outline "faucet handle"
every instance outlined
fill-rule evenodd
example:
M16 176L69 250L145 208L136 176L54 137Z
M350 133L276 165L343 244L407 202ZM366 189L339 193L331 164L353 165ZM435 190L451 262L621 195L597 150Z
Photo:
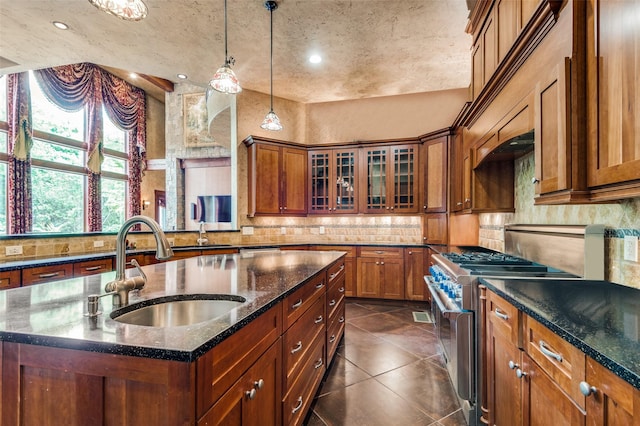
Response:
M147 278L147 277L143 270L141 268L137 260L135 259L131 259L130 263L134 266L144 281L143 285L142 285L143 287L145 282L146 284Z

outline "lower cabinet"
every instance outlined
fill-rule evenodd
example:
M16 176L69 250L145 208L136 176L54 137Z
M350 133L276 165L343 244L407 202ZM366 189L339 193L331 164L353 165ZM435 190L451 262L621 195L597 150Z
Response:
M366 248L360 247L357 262L357 286L356 297L371 298L394 299L404 300L405 296L404 257L402 248L384 248L380 247L370 248Z
M425 271L428 269L425 255L428 256L429 248L404 248L405 270L405 299L419 301L429 300L428 295L430 294L426 287L424 279Z

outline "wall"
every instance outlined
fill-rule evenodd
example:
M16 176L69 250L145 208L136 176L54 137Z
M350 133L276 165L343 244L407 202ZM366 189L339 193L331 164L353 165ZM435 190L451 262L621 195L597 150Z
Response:
M633 287L640 288L640 263L623 260L623 241L624 235L640 236L640 198L636 198L608 204L580 205L534 206L534 187L531 183L534 173L534 155L532 153L516 160L515 205L517 211L513 214L481 214L479 218L480 222L480 245L504 252L504 225L509 223L536 224L604 224L607 228L605 234L605 280Z
M146 99L147 103L147 149L146 156L147 160L165 159L165 104L152 97L147 95ZM151 202L149 206L145 208L143 204L142 215L154 218L155 195L154 190L165 191L165 170L153 170L149 169L144 172L144 176L141 185L141 199Z

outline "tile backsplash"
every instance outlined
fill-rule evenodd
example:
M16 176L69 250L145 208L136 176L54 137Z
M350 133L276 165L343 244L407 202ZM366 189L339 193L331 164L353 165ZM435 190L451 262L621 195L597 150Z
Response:
M534 206L534 187L531 183L534 173L534 155L530 154L516 160L515 165L516 180L515 185L515 213L493 213L481 214L479 218L480 224L479 239L482 246L504 252L504 225L509 223L530 224L601 224L605 225L605 279L617 283L633 287L640 288L640 263L625 260L623 255L624 235L640 236L640 197L607 204L540 206Z

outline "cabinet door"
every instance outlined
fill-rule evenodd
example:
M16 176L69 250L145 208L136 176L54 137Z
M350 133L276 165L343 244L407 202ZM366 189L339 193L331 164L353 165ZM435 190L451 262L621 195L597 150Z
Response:
M361 172L362 187L365 192L363 195L360 211L364 213L376 213L385 212L390 202L387 198L388 196L387 180L388 170L388 148L384 147L365 148L363 154Z
M306 182L307 176L306 166L307 162L307 150L284 147L282 149L282 168L281 183L282 191L280 197L282 205L282 209L281 213L291 215L302 215L306 214L306 190L307 186Z
M255 362L255 363L214 405L198 422L198 426L209 425L277 425L281 423L281 371L282 347L279 340Z
M271 215L280 214L282 205L280 195L282 190L280 180L281 167L280 160L280 147L271 145L261 144L252 145L254 159L253 163L252 178L253 182L249 182L254 186L249 195L253 198L249 205L253 204L253 209L250 208L250 215L255 214L264 214Z
M355 258L345 258L345 297L356 297L356 281L357 283L356 272L357 272Z
M589 0L587 4L587 49L588 97L587 102L588 120L588 186L595 187L640 179L640 82L638 78L640 59L640 25L637 25L638 7L637 2ZM627 192L625 196L637 196L640 192L637 186L631 195ZM635 19L636 24L630 24Z
M448 137L444 136L435 140L425 143L425 155L424 166L425 172L424 199L423 210L427 213L438 213L447 211L447 186L448 156Z
M635 425L640 417L640 390L634 388L629 384L592 359L587 357L586 366L586 382L582 385L587 389L592 389L591 393L586 399L587 425L594 426Z
M521 424L522 418L521 380L517 377L515 369L510 369L510 362L519 369L521 365L520 357L522 352L511 342L509 337L503 335L490 319L488 323L489 330L487 347L488 353L487 368L489 376L488 381L488 401L490 424L496 425L516 425Z
M585 415L582 411L571 399L527 354L523 354L523 361L521 371L524 375L520 379L523 385L523 421L526 426L545 426L549 425L560 426L585 426Z
M387 204L387 209L397 212L418 212L418 181L416 171L418 160L418 145L391 146L389 154L393 169L389 171L393 175L386 177L393 179L391 187L388 183L386 188L391 190L388 196L391 198L391 205Z
M308 156L309 184L309 214L326 214L330 212L332 208L331 201L333 196L331 190L333 185L331 181L331 170L330 166L331 160L331 150L314 151L309 152Z
M360 257L357 260L357 287L356 296L366 298L377 298L381 297L381 270L380 259L376 258Z
M463 183L464 179L463 166L463 131L461 127L456 130L451 146L451 152L450 156L451 160L451 166L449 178L450 180L450 210L453 212L461 211L463 208Z
M357 152L354 148L349 150L334 150L332 158L333 171L331 184L335 189L331 200L333 204L333 212L344 213L358 213L358 208L357 202L358 198L358 187L357 180L358 176L357 165L358 163Z
M448 218L446 213L431 213L424 215L423 221L423 242L426 244L448 244Z
M427 294L426 285L424 280L425 270L425 260L424 260L427 249L419 248L405 248L405 295L407 300L427 300Z
M495 14L497 22L497 31L498 35L497 40L497 62L500 63L505 57L508 52L511 48L516 38L518 29L517 10L519 6L517 2L510 0L498 0L494 5Z
M470 209L472 206L472 166L472 161L471 157L468 152L467 154L463 156L462 167L463 168L462 172L463 176L462 185L463 205L463 209Z
M392 258L380 259L380 265L382 272L382 286L381 297L385 299L393 299L404 300L405 296L405 286L404 263L402 256L401 258Z
M492 13L491 12L486 21L482 36L483 40L483 86L487 84L496 68L497 64L496 31L495 21Z

